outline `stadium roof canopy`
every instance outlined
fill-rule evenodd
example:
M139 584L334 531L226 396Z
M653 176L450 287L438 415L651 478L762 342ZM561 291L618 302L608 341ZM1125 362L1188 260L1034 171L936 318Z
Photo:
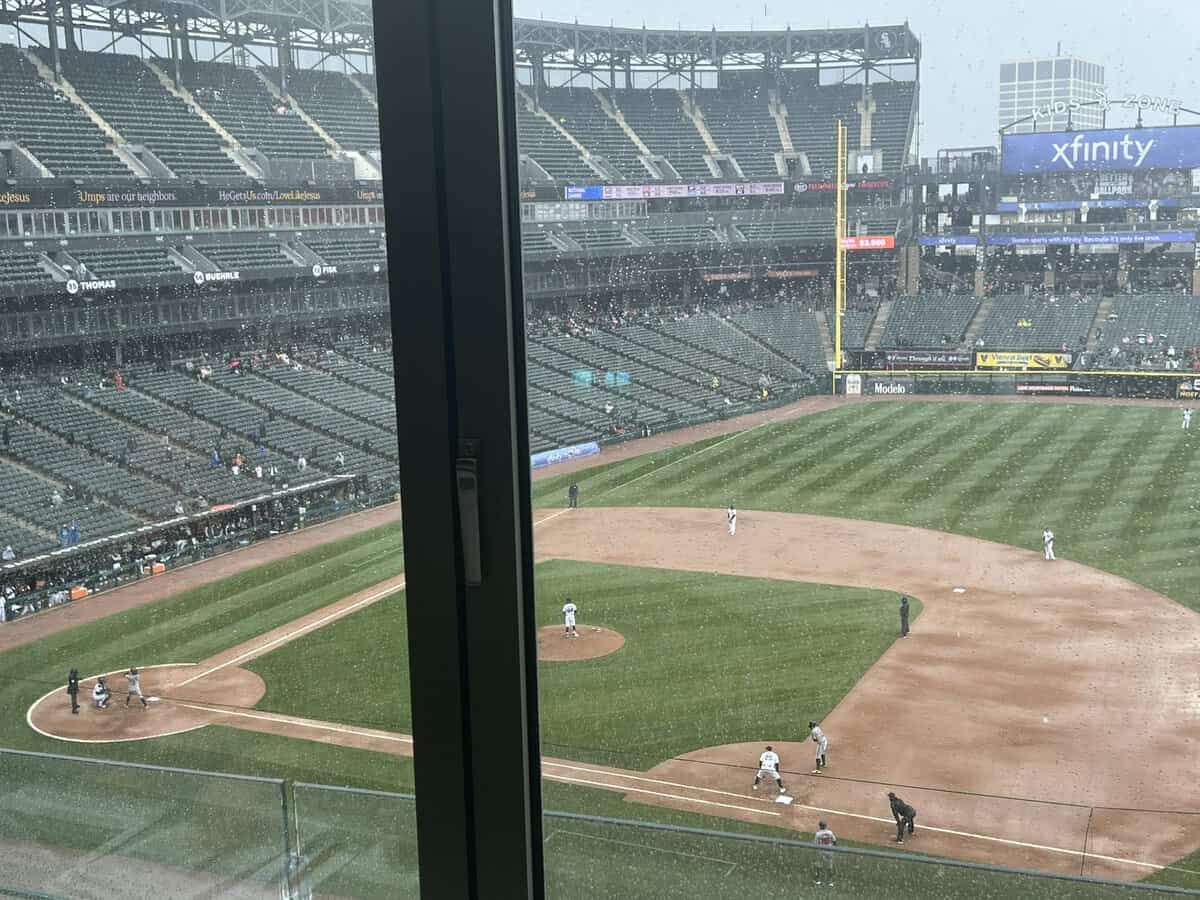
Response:
M920 42L907 25L863 26L850 28L758 31L680 30L595 26L520 19L515 21L514 38L518 63L538 63L543 65L595 69L628 66L683 71L689 68L717 68L728 66L862 65L871 62L920 60Z
M517 63L585 71L616 67L648 68L678 72L694 69L753 66L852 65L920 60L920 43L907 24L848 28L757 31L679 30L597 26L519 19L513 28ZM277 44L285 34L296 47L311 47L328 53L371 52L373 45L372 0L82 0L59 0L61 23L67 5L74 26L122 35L166 35L184 23L190 36L235 44ZM0 24L44 23L47 19L47 0L0 0Z

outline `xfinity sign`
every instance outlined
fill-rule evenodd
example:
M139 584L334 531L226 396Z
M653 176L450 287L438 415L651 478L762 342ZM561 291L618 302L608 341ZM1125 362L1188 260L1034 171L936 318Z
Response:
M1109 170L1127 170L1173 168L1192 168L1200 165L1200 126L1115 130L1099 130L1005 135L1002 140L1002 172L1009 174Z

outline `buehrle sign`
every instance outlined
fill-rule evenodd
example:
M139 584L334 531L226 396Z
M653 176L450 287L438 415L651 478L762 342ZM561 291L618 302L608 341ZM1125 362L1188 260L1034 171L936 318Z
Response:
M1140 170L1170 168L1192 168L1200 166L1200 125L1158 128L1108 129L1073 132L1052 132L1002 136L1001 170L1006 174L1111 170Z

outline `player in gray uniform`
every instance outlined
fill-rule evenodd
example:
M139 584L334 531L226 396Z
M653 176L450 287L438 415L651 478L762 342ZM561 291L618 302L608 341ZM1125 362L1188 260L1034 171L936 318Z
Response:
M819 829L814 836L814 842L821 850L817 852L816 884L821 886L823 878L828 885L833 886L833 871L834 863L832 850L837 844L837 838L825 821L819 821Z
M826 757L828 746L828 739L816 721L809 721L810 736L815 745L815 767L811 774L820 774L826 765L827 761Z
M136 667L132 667L124 676L127 682L127 694L125 704L127 709L131 698L136 695L141 702L143 709L148 708L148 704L142 692L140 685L140 675Z

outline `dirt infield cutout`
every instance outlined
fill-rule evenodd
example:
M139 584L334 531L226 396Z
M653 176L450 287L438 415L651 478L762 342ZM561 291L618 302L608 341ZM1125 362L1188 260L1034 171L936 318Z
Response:
M577 625L577 637L565 637L562 625L550 625L541 627L538 632L537 641L537 652L539 661L555 662L564 661L576 661L603 657L616 652L624 646L625 638L620 633L606 628L582 624Z

